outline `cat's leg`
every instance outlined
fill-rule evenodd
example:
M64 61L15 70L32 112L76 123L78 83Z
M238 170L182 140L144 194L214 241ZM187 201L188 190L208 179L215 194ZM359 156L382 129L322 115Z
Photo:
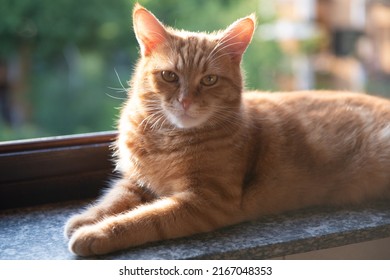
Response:
M193 193L184 192L168 197L162 198L147 204L142 205L131 211L116 216L112 216L105 219L98 223L80 228L73 235L69 243L69 249L77 255L84 256L103 254L143 244L149 242L166 239L170 239L208 231L240 221L239 212L239 206L235 207L232 204L220 203L218 205L211 200L203 200Z
M105 195L96 203L84 211L83 213L75 215L69 219L65 226L65 230L64 234L68 239L79 228L83 226L96 223L104 219L109 216L118 214L133 208L152 199L152 195L140 188L137 184L130 180L125 179L121 179L114 182L113 185Z

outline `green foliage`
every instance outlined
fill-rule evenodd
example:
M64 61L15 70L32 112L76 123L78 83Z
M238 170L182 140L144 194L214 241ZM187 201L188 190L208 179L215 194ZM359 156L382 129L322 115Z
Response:
M181 29L196 31L212 31L224 28L237 19L257 11L258 7L258 0L237 1L229 0L197 0L185 1L175 0L155 1L115 0L111 1L101 0L0 0L0 60L4 59L20 71L19 77L15 78L18 90L15 102L24 111L24 121L11 128L0 121L0 140L107 130L114 129L118 109L126 96L122 84L126 87L126 82L131 74L133 66L138 56L138 46L131 28L131 14L134 3L139 2L152 11L166 24ZM277 45L271 42L262 42L255 38L244 59L248 88L273 89L273 72L269 71L269 67L275 68L280 55Z
M131 1L121 0L115 0L108 3L104 0L58 0L54 1L48 0L35 0L31 1L27 0L16 1L12 0L0 0L0 18L2 19L0 26L1 41L6 42L0 50L0 55L7 55L13 50L17 50L21 44L30 43L37 49L37 54L44 57L50 55L56 55L61 48L68 43L72 42L83 48L112 48L128 41L128 31L123 28L129 25L130 11L132 6ZM107 35L107 31L112 31Z

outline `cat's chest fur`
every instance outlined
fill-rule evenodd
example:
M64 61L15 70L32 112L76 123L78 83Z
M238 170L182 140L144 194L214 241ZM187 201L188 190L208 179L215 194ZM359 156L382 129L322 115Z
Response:
M158 195L168 195L177 192L183 191L194 185L199 185L199 181L206 182L215 178L215 174L229 174L233 174L233 170L237 167L238 161L234 162L233 158L237 151L241 147L235 147L234 143L236 139L229 131L224 132L223 129L215 129L191 131L182 131L178 130L168 131L144 131L138 127L133 127L126 133L122 133L120 140L118 142L120 152L119 167L123 173L132 176L136 175L140 183L151 189Z

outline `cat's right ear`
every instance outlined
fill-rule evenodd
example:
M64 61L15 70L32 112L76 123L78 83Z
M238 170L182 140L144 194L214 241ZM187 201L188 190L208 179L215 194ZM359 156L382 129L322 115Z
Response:
M256 18L254 14L249 16L238 20L232 24L225 30L221 39L219 43L221 49L223 49L229 53L234 61L240 62L243 54L244 53L252 38L254 33L255 27Z
M153 51L156 48L160 45L165 43L168 39L168 35L162 23L151 13L139 4L136 4L133 13L133 26L135 34L141 49L141 54L144 56L149 56Z

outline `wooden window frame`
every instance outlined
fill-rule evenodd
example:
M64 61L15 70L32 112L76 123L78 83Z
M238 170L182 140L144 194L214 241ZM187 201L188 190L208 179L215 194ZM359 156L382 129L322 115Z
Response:
M0 209L31 206L39 204L96 197L101 189L105 187L112 174L113 167L112 154L110 146L117 136L117 132L113 131L103 132L35 139L0 142Z

